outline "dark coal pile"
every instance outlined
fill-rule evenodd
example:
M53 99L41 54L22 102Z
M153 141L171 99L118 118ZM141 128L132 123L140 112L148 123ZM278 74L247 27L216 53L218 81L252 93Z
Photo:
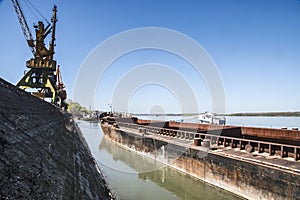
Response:
M81 133L69 114L63 113L56 107L19 89L0 78L0 186L0 199L109 199L113 198L108 188L102 175L94 161Z

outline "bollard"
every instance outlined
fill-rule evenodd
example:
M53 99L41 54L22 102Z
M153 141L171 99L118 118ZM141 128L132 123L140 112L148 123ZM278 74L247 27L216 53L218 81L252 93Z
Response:
M210 146L210 139L204 139L203 142L203 146L209 148Z
M197 146L201 146L201 143L202 139L198 137L196 138L194 138L194 145Z

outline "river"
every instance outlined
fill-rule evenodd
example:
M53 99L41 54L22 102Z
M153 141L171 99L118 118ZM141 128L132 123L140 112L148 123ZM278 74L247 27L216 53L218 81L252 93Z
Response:
M92 123L81 121L77 121L78 124L85 138L94 157L101 169L108 183L119 199L129 200L142 199L146 200L161 199L167 200L170 199L186 199L184 200L194 199L223 200L240 199L240 198L228 192L205 183L195 178L177 171L176 170L161 164L151 159L142 156L133 151L126 149L104 137L101 129L99 123Z
M300 117L281 117L277 116L273 117L251 116L226 116L226 125L245 126L255 127L274 128L281 128L285 127L289 129L293 128L294 127L300 128ZM194 115L196 116L182 116L184 117L178 116L140 116L138 117L142 119L163 120L172 120L177 121L190 122L197 123L198 119L198 116Z

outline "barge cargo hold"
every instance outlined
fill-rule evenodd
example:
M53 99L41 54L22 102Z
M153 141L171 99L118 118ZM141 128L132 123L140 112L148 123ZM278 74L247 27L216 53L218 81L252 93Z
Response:
M251 199L298 199L300 195L300 131L296 130L289 130L226 126L186 123L142 120L135 118L117 118L106 116L101 116L100 121L101 127L106 137L120 144L128 147L132 149L178 170L200 179L206 182L246 198Z

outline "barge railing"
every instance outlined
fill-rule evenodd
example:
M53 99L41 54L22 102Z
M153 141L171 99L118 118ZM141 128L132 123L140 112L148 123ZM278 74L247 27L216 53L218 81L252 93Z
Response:
M226 148L237 149L241 151L244 150L249 153L266 153L270 156L278 156L281 158L293 158L294 162L300 160L300 146L276 143L256 140L217 135L213 134L205 133L192 132L180 130L164 128L160 127L148 126L121 122L117 122L118 126L137 130L141 133L146 134L154 134L163 135L175 138L186 140L194 140L194 145L199 146L203 145L212 149L217 148ZM220 128L220 133L222 131Z

